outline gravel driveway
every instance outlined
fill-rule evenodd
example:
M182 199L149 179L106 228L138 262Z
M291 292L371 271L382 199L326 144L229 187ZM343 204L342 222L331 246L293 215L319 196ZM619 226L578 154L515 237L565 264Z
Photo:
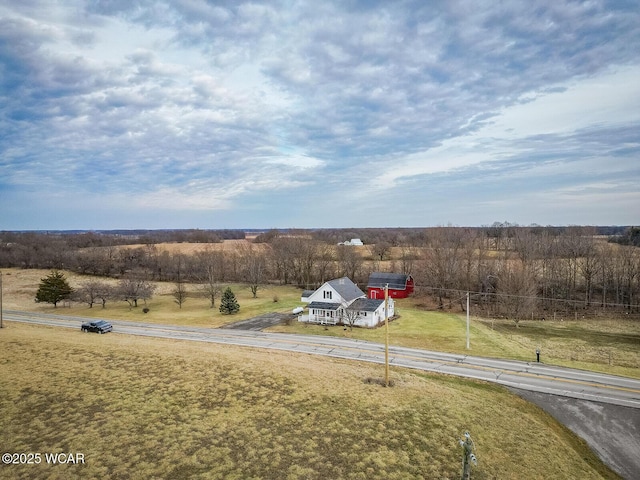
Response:
M223 326L220 328L229 329L259 331L260 331L266 328L283 323L295 317L295 315L288 313L279 313L275 312L261 315L247 320L231 323Z

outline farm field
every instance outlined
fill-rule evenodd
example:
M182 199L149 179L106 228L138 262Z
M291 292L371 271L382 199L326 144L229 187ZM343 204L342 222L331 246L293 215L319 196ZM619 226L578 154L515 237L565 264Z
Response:
M31 270L7 269L3 271L4 293L4 308L67 315L138 321L142 322L213 327L218 327L230 322L240 321L268 312L289 312L300 304L300 290L291 287L273 286L261 287L255 300L246 285L224 284L223 288L230 285L241 306L239 313L232 315L224 315L218 311L220 295L216 298L215 308L211 308L209 300L197 286L187 285L189 295L180 309L171 293L174 283L150 282L157 286L153 297L145 303L140 300L138 308L131 308L125 301L109 301L104 309L100 304L89 308L87 304L71 303L69 307L60 304L55 308L50 304L35 303L34 298L41 279L51 272L44 270ZM79 275L72 272L65 272L66 277L72 287L76 288L83 282L95 277ZM118 281L100 277L100 281L106 281L116 285ZM144 314L144 306L150 310Z
M472 318L470 332L470 349L466 350L466 321L464 315L423 310L418 299L411 298L395 301L399 319L390 322L390 344L478 356L535 361L535 349L540 348L542 362L626 376L640 378L640 321L593 319L561 321L520 321L518 326L509 321ZM171 283L158 283L154 297L146 303L149 313L143 313L144 303L137 308L130 308L126 302L109 302L106 307L74 304L69 308L34 303L34 298L40 279L48 274L47 270L4 269L3 276L5 309L27 310L61 314L170 324L215 327L269 312L289 312L300 304L300 290L294 287L271 285L260 289L255 300L245 285L232 285L241 307L239 313L231 316L218 312L219 298L213 310L206 298L194 296L199 293L195 285L188 286L193 295L179 308L170 292L173 287ZM289 325L274 326L269 331L350 337L384 343L384 329L349 329L302 324L294 321ZM71 286L77 286L88 277L65 272Z
M467 429L475 441L479 465L473 469L473 479L618 478L596 458L584 443L547 414L499 386L450 377L418 373L400 369L393 369L394 386L388 389L365 380L382 376L379 366L279 352L119 335L85 335L60 329L12 323L0 332L0 442L5 452L82 453L84 464L1 465L0 477L22 479L117 478L358 479L460 478L461 449L457 441Z

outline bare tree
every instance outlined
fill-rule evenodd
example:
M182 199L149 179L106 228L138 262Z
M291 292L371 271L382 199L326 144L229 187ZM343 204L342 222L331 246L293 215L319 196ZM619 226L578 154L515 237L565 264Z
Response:
M198 279L202 285L202 288L209 299L211 308L215 308L215 299L222 293L221 283L224 279L224 252L216 250L208 249L197 254L197 261L199 268L197 275Z
M187 300L188 294L185 283L180 277L175 283L174 291L171 292L176 302L181 310L182 304Z
M444 298L449 296L449 291L456 286L455 281L457 275L461 264L460 252L462 245L462 238L460 230L450 227L442 227L433 231L429 243L429 247L426 251L425 264L423 272L428 276L428 279L423 279L424 285L431 285L435 287L438 299L439 309L444 307Z
M138 307L138 300L143 300L145 301L152 297L155 287L144 279L138 276L131 276L121 279L118 290L119 297L123 300L128 302L131 307Z
M369 247L371 252L371 253L379 259L379 261L383 261L391 252L392 246L390 242L384 241L380 241Z
M116 296L116 289L111 285L104 283L102 287L96 291L96 298L100 300L102 305L102 309L106 307L106 302Z
M90 280L82 283L74 293L74 299L88 304L90 308L101 299L103 308L105 307L106 301L111 293L111 286L105 282L98 280Z
M356 324L360 317L360 312L356 310L347 308L343 312L342 316L343 322L347 324L351 331Z
M581 257L578 263L578 269L584 281L585 295L585 307L589 308L591 304L593 295L593 289L596 276L601 267L600 260L602 257L599 252L592 235L583 238L583 243L581 251Z
M413 274L415 270L415 262L419 259L419 255L418 251L415 246L411 245L406 245L404 244L400 246L400 267L403 274Z
M349 277L352 281L357 282L360 271L361 271L364 260L362 256L356 247L348 246L339 246L337 250L337 259L341 275Z
M617 249L616 268L616 285L617 303L623 304L625 308L630 311L637 307L635 298L640 296L640 251L637 247L629 246L621 246Z
M505 263L504 268L499 272L497 293L499 309L499 313L513 320L517 327L520 320L528 317L535 311L536 301L536 283L531 271L523 266L509 263Z
M317 273L316 279L319 284L322 284L334 276L335 251L334 247L324 243L317 243L316 254L317 252L315 270Z
M247 247L242 249L240 255L244 264L244 279L248 284L254 298L256 298L259 288L264 284L265 278L265 267L266 263L264 254L256 250L250 243Z
M291 245L291 239L287 237L275 237L271 245L271 255L272 269L274 272L277 279L285 285L290 283L290 276L293 269L293 255Z

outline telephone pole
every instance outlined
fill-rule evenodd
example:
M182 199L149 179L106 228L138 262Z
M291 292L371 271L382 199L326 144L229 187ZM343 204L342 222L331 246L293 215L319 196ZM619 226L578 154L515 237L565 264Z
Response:
M2 273L0 270L0 328L3 328L3 319L2 315L3 315L2 296L2 288L3 290L2 281Z
M469 292L467 292L466 297L466 350L470 349L470 315L469 311L470 303Z
M388 307L388 283L385 286L385 299L384 303L385 321L385 386L389 388L389 342Z

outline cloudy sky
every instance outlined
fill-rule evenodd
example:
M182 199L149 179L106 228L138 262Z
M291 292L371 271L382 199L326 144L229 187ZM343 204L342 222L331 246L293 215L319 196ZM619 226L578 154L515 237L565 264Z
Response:
M0 0L0 230L37 229L368 227L456 225L484 225L503 220L524 225L640 224L640 6L636 0L453 1L291 0L259 2L199 0Z

